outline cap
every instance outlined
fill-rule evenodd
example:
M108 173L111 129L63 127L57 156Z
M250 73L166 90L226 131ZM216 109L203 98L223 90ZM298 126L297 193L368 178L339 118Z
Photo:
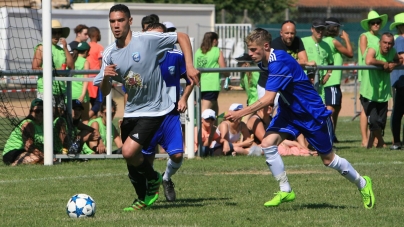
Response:
M333 17L330 17L325 20L325 21L327 25L342 26L340 23L340 22L337 18Z
M82 42L80 43L79 43L75 49L79 51L83 51L91 49L90 48L89 44L86 42Z
M238 62L251 62L253 61L251 57L251 56L246 53L245 53L239 57L238 57L234 59Z
M210 109L206 109L202 112L201 116L203 119L207 119L211 118L216 119L216 115L214 110Z
M84 108L81 102L77 99L73 99L72 102L72 109L79 108L82 110L84 110Z
M173 28L176 29L175 25L171 22L167 21L162 23L166 26L167 29Z
M231 105L229 109L230 110L234 111L241 110L243 107L243 105L238 103L235 103L231 104Z
M312 26L312 27L317 28L322 27L326 27L326 22L322 19L315 19L314 21L313 19Z
M38 98L35 98L31 103L30 109L31 107L31 109L36 106L43 106L43 100Z

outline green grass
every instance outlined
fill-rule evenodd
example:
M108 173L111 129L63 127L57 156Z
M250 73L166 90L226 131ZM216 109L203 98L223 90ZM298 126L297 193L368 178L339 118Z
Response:
M8 167L0 163L0 226L312 226L402 226L404 219L403 211L404 200L401 196L403 181L403 151L391 151L387 149L360 149L359 120L352 122L347 118L341 118L338 127L337 134L341 143L336 144L339 155L349 160L360 174L371 176L373 183L377 206L372 210L365 210L359 193L355 186L346 180L335 171L323 166L318 157L284 157L289 180L296 194L296 201L273 208L267 208L262 205L278 190L278 186L268 170L263 157L227 157L185 160L183 166L173 178L176 185L177 201L173 203L166 202L161 188L161 197L152 208L144 211L126 213L121 210L131 203L134 197L134 191L126 175L127 171L123 160L93 160L86 162L67 162L52 166L30 166ZM94 218L76 220L68 217L65 212L65 207L69 197L77 193L85 193L90 195L96 200L97 212ZM166 160L156 160L155 168L160 171L165 171ZM391 133L386 130L386 141L391 141Z

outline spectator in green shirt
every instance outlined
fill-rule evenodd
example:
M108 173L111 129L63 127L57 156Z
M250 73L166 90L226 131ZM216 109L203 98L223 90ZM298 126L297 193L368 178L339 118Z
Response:
M395 49L393 48L394 44L394 38L393 34L387 32L382 34L379 45L370 45L365 52L365 63L368 65L382 66L384 70L367 70L367 73L363 73L360 90L360 99L364 110L368 120L369 130L371 132L366 146L370 149L373 145L374 139L377 138L377 148L381 148L385 146L383 138L383 133L387 119L388 101L391 97L391 90L390 73L396 66L401 65L402 59L400 59Z
M325 37L322 39L330 46L332 53L334 64L341 67L343 63L343 59L342 55L351 58L353 57L353 50L350 41L348 33L344 31L340 28L341 25L338 19L333 17L331 17L326 19L327 28L325 31ZM335 135L335 132L339 113L341 109L342 99L342 92L340 87L342 76L342 70L333 70L329 79L324 85L324 91L325 103L328 109L332 111L332 115L334 134ZM342 43L335 38L339 36L345 41ZM338 142L337 138L334 136L334 142Z

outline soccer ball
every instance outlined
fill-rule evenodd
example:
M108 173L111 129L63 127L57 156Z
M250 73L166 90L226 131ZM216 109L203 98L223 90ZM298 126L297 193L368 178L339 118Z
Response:
M70 198L67 204L66 209L67 215L72 218L78 218L93 217L95 214L96 209L96 205L94 199L90 196L86 194L76 194Z

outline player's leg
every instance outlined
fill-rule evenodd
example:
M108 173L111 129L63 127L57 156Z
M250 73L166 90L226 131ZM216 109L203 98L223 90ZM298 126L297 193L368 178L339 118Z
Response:
M325 101L327 109L332 111L332 120L333 124L334 134L333 142L339 142L336 137L335 132L338 119L338 116L341 109L342 97L342 93L339 85L335 85L337 86L324 87L325 97Z
M266 130L268 131L265 136L261 144L266 160L266 162L272 174L279 183L280 191L276 193L275 197L264 204L264 206L270 207L279 205L284 202L294 201L295 195L288 181L283 161L278 151L278 145L286 138L291 134L294 135L299 133L293 128L288 128L288 123L286 119L282 119L279 114L272 120L271 126Z
M166 170L163 174L163 187L165 196L167 201L171 202L176 200L176 193L174 188L175 186L171 178L178 170L182 166L183 160L183 155L184 151L183 144L182 127L181 129L180 115L175 113L167 115L165 120L162 126L163 133L159 143L163 147L170 157L167 162Z
M301 132L305 134L305 136L309 143L316 149L320 156L322 160L324 165L331 168L336 170L344 177L356 185L362 196L363 201L365 208L369 209L373 208L375 200L372 188L372 183L370 178L366 176L362 177L347 160L339 156L332 151L332 141L333 135L332 124L331 119L328 118L321 126L321 128L315 130L311 130L307 129Z
M129 118L124 118L121 127L121 135L124 142L122 148L122 154L126 161L130 177L138 176L138 172L146 178L148 187L146 191L145 204L149 206L157 200L159 188L162 180L161 175L155 171L153 167L147 159L145 159L141 150L143 146L147 147L152 139L154 134L159 128L165 117L166 116L160 117L151 117Z
M391 129L393 137L393 145L389 148L392 150L398 150L402 147L400 135L401 131L401 124L402 118L404 114L404 88L400 87L395 89L395 95L392 114L391 115Z

